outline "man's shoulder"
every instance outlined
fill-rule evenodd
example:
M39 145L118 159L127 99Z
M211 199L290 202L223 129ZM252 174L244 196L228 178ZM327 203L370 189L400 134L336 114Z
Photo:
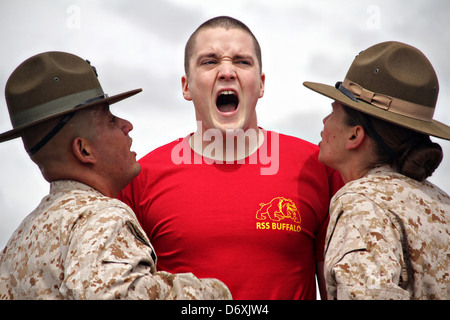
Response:
M179 144L182 143L186 142L188 136L186 137L182 137L160 146L156 148L149 152L138 161L141 165L146 163L147 162L153 162L157 159L166 159L168 155L170 157L174 148Z
M303 139L289 134L276 132L274 131L267 131L268 135L272 137L273 137L275 134L279 136L279 140L288 143L296 145L299 145L307 147L314 149L318 149L318 146L308 141Z
M292 154L301 154L303 155L318 154L319 149L318 145L312 143L308 141L292 135L271 131L267 131L267 135L271 142L272 143L278 139L278 141L281 151L288 150Z

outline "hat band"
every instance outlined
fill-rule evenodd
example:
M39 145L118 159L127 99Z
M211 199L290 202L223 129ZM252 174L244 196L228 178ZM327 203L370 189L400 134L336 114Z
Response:
M364 88L356 83L346 78L342 84L345 89L359 99L381 109L394 113L419 120L430 122L432 121L434 113L434 108L421 105L400 99L373 92Z
M11 121L14 128L40 120L72 109L73 107L96 97L105 95L101 87L87 90L59 98L51 101L28 109L11 115Z

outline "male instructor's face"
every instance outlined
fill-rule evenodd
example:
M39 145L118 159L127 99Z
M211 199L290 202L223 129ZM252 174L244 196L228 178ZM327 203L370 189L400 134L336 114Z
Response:
M183 76L182 81L183 96L187 100L192 100L195 107L197 121L201 121L204 130L215 128L224 132L228 129L241 129L246 130L251 128L257 130L256 108L257 100L263 96L265 76L260 69L251 35L239 29L226 29L219 27L202 30L197 36L192 56L189 63L189 75Z
M127 120L118 117L112 114L108 105L105 105L90 109L92 125L86 130L91 130L88 134L92 153L96 160L97 170L103 174L115 187L119 191L127 185L135 177L140 173L141 168L139 164L136 160L136 153L131 150L132 140L128 133L133 129L132 124Z

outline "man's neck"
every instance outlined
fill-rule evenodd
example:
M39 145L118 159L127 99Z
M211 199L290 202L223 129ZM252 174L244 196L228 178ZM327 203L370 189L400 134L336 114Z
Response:
M264 141L264 134L262 129L259 128L255 129L249 129L245 131L241 130L228 130L224 133L216 129L210 129L203 132L199 130L189 137L189 143L194 152L208 158L219 161L238 161L246 158L258 150Z

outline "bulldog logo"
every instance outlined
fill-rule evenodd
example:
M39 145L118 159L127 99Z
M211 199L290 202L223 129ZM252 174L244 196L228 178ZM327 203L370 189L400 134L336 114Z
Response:
M270 220L278 222L287 218L291 219L296 223L300 224L301 218L297 208L295 204L292 200L281 197L276 197L268 203L260 203L260 208L256 214L256 219L261 220L266 220L267 216Z

